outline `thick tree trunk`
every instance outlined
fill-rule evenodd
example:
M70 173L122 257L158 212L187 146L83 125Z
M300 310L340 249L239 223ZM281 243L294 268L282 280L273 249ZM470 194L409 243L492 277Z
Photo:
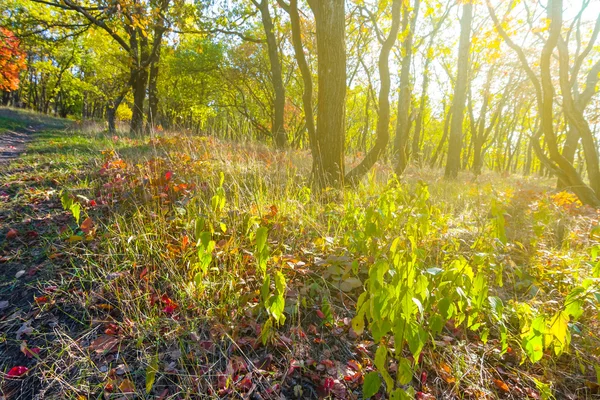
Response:
M253 1L260 11L263 26L267 42L267 47L270 65L271 79L274 91L274 115L272 129L272 134L277 147L282 148L287 145L287 137L284 124L285 98L285 90L282 75L282 71L277 43L274 31L274 24L269 9L269 0L261 0L260 3Z
M376 132L376 141L374 146L367 154L360 164L347 174L346 179L347 183L355 184L372 168L386 148L389 140L390 108L390 104L389 97L391 84L389 66L389 57L391 50L395 43L397 38L400 25L400 16L401 0L393 0L392 7L392 25L388 36L384 42L380 52L378 64L380 79L379 103L378 110L379 111Z
M452 179L457 177L460 166L460 159L462 147L462 130L464 110L467 91L467 83L471 41L470 37L473 14L473 5L470 1L463 4L463 9L461 21L461 29L459 45L457 78L454 92L453 105L453 113L450 131L449 141L448 156L445 171L445 177Z
M338 187L343 185L344 173L345 108L346 86L345 12L345 0L314 0L309 3L315 15L318 59L318 99L317 122L317 139L320 152L320 161L321 169L317 171L316 181L318 186L323 187L331 186Z
M138 67L134 67L131 78L134 101L131 120L130 133L135 136L139 136L143 134L144 124L144 104L145 100L148 76L148 72L146 68Z

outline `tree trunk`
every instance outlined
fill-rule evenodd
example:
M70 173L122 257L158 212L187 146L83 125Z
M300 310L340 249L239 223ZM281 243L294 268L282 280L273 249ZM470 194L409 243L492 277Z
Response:
M272 128L272 133L275 143L278 148L284 148L287 144L287 137L284 124L285 100L285 89L282 76L282 71L276 39L274 31L274 24L269 9L269 0L261 0L261 2L253 1L260 12L263 26L267 42L267 47L270 65L271 79L274 91L274 116Z
M571 90L569 75L569 58L567 45L560 36L558 41L559 59L559 72L561 89L563 101L563 106L567 122L570 127L574 128L581 138L591 188L593 189L597 197L600 197L600 167L597 146L592 132L588 123L583 114L583 110L576 106Z
M419 163L422 157L421 153L420 144L422 135L421 134L423 121L427 99L427 93L429 82L429 67L431 59L430 57L427 57L424 68L423 73L422 93L421 96L418 113L416 118L414 134L412 144L412 155L416 162Z
M131 80L134 100L130 130L130 133L135 136L139 136L143 134L144 122L144 102L145 100L148 75L147 69L137 66L133 68Z
M473 148L474 153L473 158L473 171L476 175L480 175L483 165L482 151L485 131L486 119L489 103L491 80L492 80L494 68L490 65L488 72L484 89L482 105L480 110L478 124L476 131L474 129Z
M462 127L467 88L467 83L471 40L470 37L473 14L473 5L470 1L463 4L463 9L461 21L461 29L459 45L457 78L454 92L453 105L453 113L450 131L448 154L444 177L452 179L458 176L462 146Z
M430 163L430 167L434 168L442 151L444 145L447 139L449 130L450 122L452 118L452 107L450 106L446 115L444 123L443 135L431 158Z
M162 28L155 28L153 48L153 54L149 69L148 92L148 104L147 127L147 131L153 130L157 124L158 110L158 89L157 84L158 80L160 59L161 46L164 29Z
M349 184L355 184L371 169L385 149L389 141L390 107L389 97L391 84L389 66L389 56L392 48L396 42L400 25L400 18L401 0L393 0L392 7L392 25L388 36L383 43L382 48L380 52L378 64L380 79L380 87L378 103L378 111L379 111L376 129L376 141L374 146L367 154L358 166L348 173L345 179Z
M313 109L313 86L312 75L305 56L302 42L301 25L298 8L298 0L290 0L288 11L290 19L292 34L292 43L294 50L294 55L302 77L304 88L302 98L306 125L312 157L312 173L316 176L320 174L321 166L320 162L321 158L317 137ZM286 8L285 3L281 2L279 4Z
M345 107L346 85L345 13L345 0L313 0L309 3L315 15L318 61L318 98L317 121L317 139L318 143L321 169L317 171L316 180L317 185L321 187L333 186L338 187L343 185L344 173Z
M394 152L397 154L398 160L395 170L397 175L402 175L409 162L408 145L411 124L410 113L411 100L410 71L412 59L414 32L420 4L420 0L415 0L412 17L410 19L410 14L409 2L404 2L402 24L402 31L407 33L403 42L402 49L402 55L400 77L400 86L398 102L397 122Z

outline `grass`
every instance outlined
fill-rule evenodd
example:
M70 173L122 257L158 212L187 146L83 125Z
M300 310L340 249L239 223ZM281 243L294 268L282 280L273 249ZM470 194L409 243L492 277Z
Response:
M34 128L38 126L42 126L46 129L63 129L71 123L61 119L52 117L26 110L17 110L0 106L0 135L9 131L22 131Z
M351 327L358 297L369 287L369 272L378 261L391 260L390 243L399 236L404 258L410 248L407 232L417 232L415 260L419 271L445 271L429 278L431 298L442 292L440 278L460 259L477 273L485 274L489 295L501 299L505 317L497 321L488 302L480 311L465 307L477 324L459 323L460 312L445 322L440 333L430 335L404 389L413 388L418 398L594 398L599 392L595 367L599 367L598 278L591 278L595 259L589 254L599 239L590 233L599 220L597 211L581 206L570 194L551 191L552 182L535 177L503 177L490 173L476 178L465 173L455 183L442 180L439 171L411 169L398 183L382 165L356 191L313 193L307 180L310 159L304 151L275 152L261 145L227 143L208 138L168 135L152 139L115 138L93 131L83 132L76 127L69 130L46 129L29 146L27 153L0 173L0 259L3 264L0 297L10 303L1 313L0 371L23 365L30 370L18 379L0 378L3 395L30 398L41 393L48 398L255 398L360 398L365 374L375 369L373 362L378 345L391 348L385 368L396 378L399 362L415 354L388 335L374 342L370 326L358 336ZM535 317L550 318L564 308L564 298L583 284L591 288L579 316L569 319L569 344L559 353L556 341L549 343L539 361L531 362L524 340ZM279 324L262 291L264 276L269 276L266 298L277 297L276 279L284 278L285 323ZM440 307L433 299L417 317L428 330ZM61 197L81 205L80 223L61 204ZM267 228L268 238L264 252L256 246L260 227ZM507 328L506 344L501 341L501 324ZM39 354L28 359L28 349L39 349ZM426 183L430 198L424 199L422 182ZM261 273L260 260L266 260L266 273ZM9 229L19 234L9 239Z

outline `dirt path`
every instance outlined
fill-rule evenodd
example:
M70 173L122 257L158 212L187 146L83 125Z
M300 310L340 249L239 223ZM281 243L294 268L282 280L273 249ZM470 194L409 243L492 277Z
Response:
M26 145L31 139L33 134L39 131L35 128L32 127L23 131L10 131L0 134L0 164L9 162L25 151Z
M47 116L32 113L25 111L0 107L0 164L10 162L26 151L27 144L32 140L36 133L46 130L59 129L63 129L68 125L65 121Z

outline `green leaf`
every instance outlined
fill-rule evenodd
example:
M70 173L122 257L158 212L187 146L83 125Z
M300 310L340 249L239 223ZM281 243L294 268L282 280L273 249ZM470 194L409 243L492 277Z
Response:
M72 203L70 207L70 210L75 219L77 224L79 224L80 219L81 207L79 203Z
M570 316L574 319L578 319L583 313L583 307L584 299L582 295L585 291L582 287L578 287L573 290L567 296L564 301L566 314Z
M411 382L413 377L413 371L411 363L407 358L401 358L398 367L397 376L398 384L405 385Z
M555 399L554 395L553 397L551 386L538 380L535 378L533 378L537 388L540 392L540 397L541 395L542 400L546 400Z
M415 397L408 393L404 390L400 388L398 388L392 392L390 396L390 400L411 400Z
M374 396L379 390L381 386L381 380L379 374L375 371L371 371L364 377L363 390L363 398L368 398Z
M386 359L387 361L388 350L385 345L382 344L377 348L375 356L374 363L376 367L381 374L385 382L388 393L393 387L393 380L387 370L387 364Z
M72 203L73 205L73 200L71 196L66 192L62 191L60 196L62 205L64 210L70 210Z
M552 335L554 339L548 340L546 338L548 346L550 342L553 344L555 353L558 357L568 346L570 342L570 333L568 330L569 316L565 311L561 311L556 313L550 322L549 327L549 331L546 336Z
M435 336L436 335L441 333L445 323L445 321L440 315L436 314L429 318L429 325L431 333Z
M153 385L155 381L156 374L158 370L158 365L159 361L158 358L158 354L156 354L153 358L151 362L146 371L146 393L148 394L151 392Z
M270 292L270 279L269 275L265 275L263 281L263 283L261 287L261 297L264 304L267 304L268 297Z
M277 323L282 323L285 319L284 313L285 305L285 301L283 296L277 295L272 295L268 301L268 307L267 305L268 310L273 317Z
M256 234L256 249L257 253L261 253L265 247L267 240L268 232L268 228L264 227L261 227L257 229Z
M261 329L260 337L263 345L266 345L269 340L271 337L273 330L273 322L271 318L269 318L263 325Z
M409 326L407 337L409 348L415 359L418 359L421 352L427 340L427 333L421 325L412 323Z
M278 271L275 274L275 282L276 292L281 295L283 295L285 291L286 286L286 282L285 277L282 272Z

